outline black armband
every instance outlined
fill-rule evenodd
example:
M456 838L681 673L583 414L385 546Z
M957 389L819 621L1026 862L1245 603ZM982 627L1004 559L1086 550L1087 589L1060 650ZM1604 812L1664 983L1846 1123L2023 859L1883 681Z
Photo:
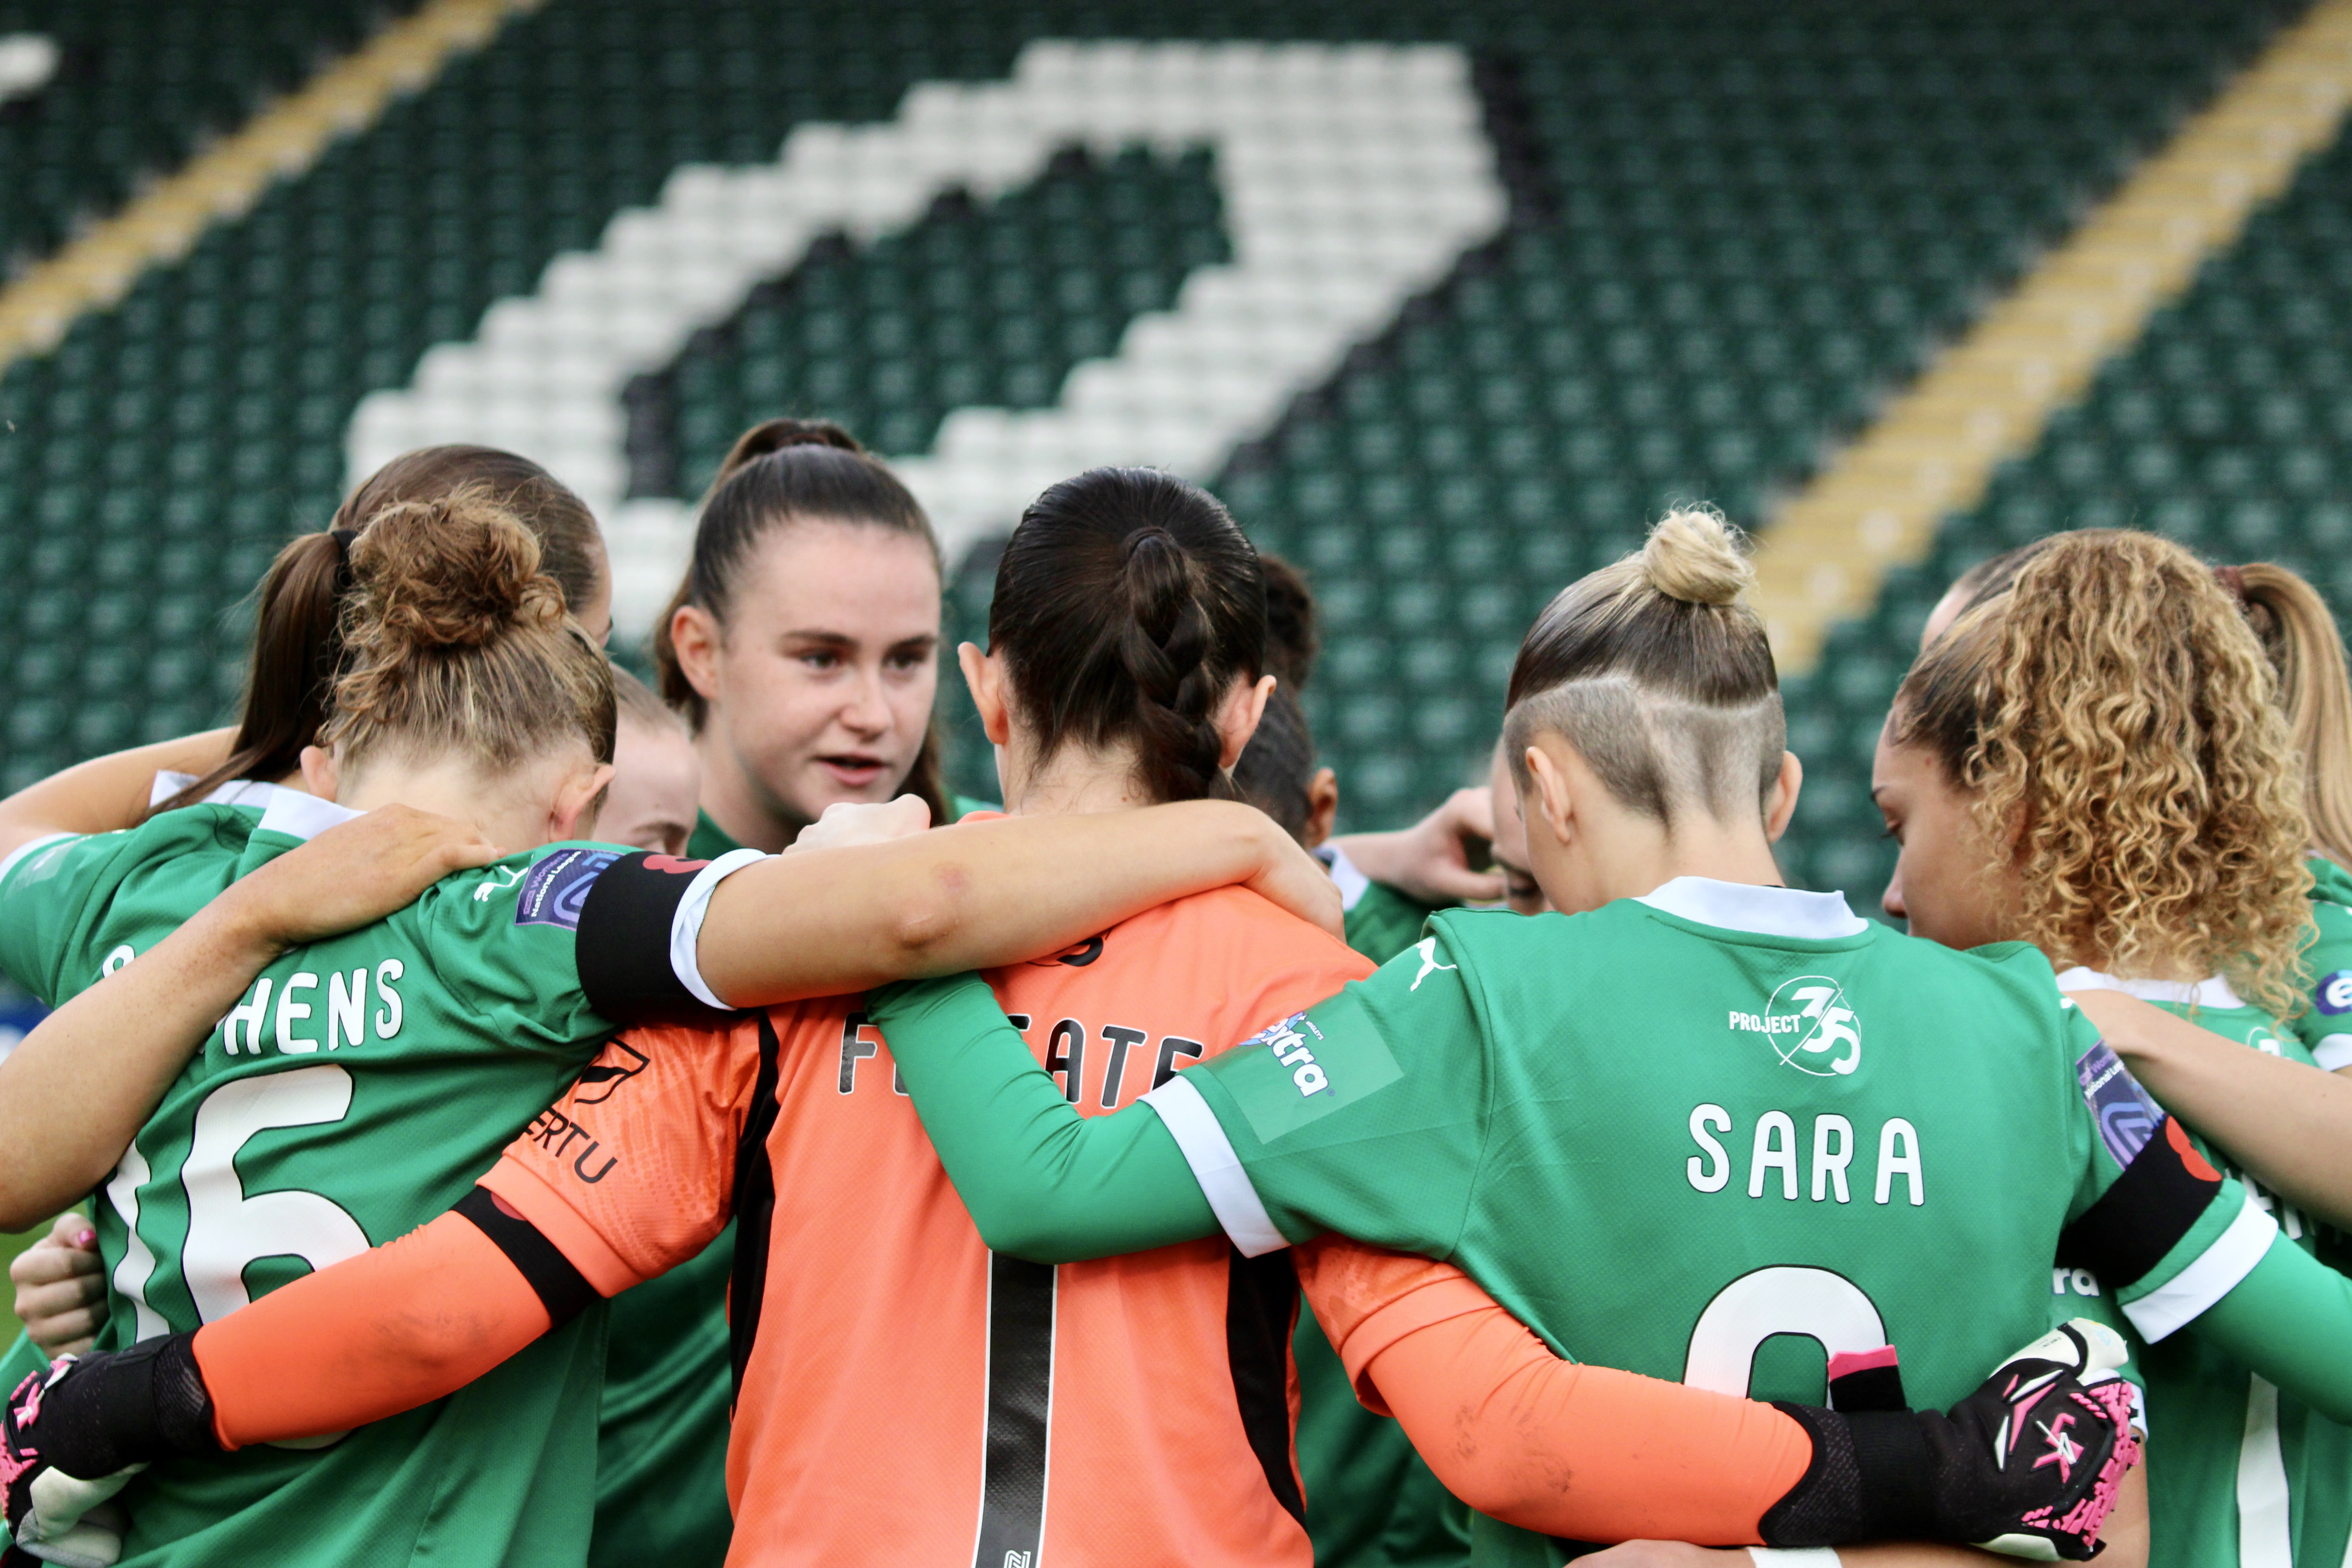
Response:
M194 1333L183 1332L150 1340L119 1352L84 1355L44 1394L39 1408L38 1447L41 1458L68 1475L89 1480L108 1476L130 1465L223 1452L213 1426L213 1405L193 1352Z
M475 1226L505 1255L541 1300L554 1327L560 1327L602 1298L572 1262L531 1222L504 1207L488 1189L476 1185L452 1209Z
M592 1007L605 1017L621 1024L678 1023L709 1026L729 1016L695 996L675 972L670 943L677 915L704 863L639 851L618 859L599 874L582 904L573 949L583 994Z
M2109 1189L2062 1232L2054 1261L2062 1266L2086 1268L2111 1289L2119 1289L2145 1277L2194 1228L2223 1184L2221 1173L2197 1152L2178 1118L2165 1115Z

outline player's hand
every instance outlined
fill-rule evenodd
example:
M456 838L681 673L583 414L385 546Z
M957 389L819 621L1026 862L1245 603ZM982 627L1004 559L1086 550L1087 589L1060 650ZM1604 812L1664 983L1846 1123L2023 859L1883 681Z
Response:
M1472 845L1490 845L1496 835L1491 792L1486 786L1460 789L1412 827L1395 832L1346 836L1335 841L1368 879L1393 888L1423 904L1491 903L1503 898L1505 890L1501 872L1471 868Z
M445 875L497 860L499 852L472 826L400 805L389 805L338 825L243 877L217 898L205 912L256 945L278 951L325 939L371 923L408 906Z
M786 851L878 844L918 835L930 827L929 808L919 796L908 794L880 804L837 802L826 807L817 821L804 828Z
M43 1452L52 1442L42 1429L44 1406L51 1390L80 1364L69 1355L23 1380L0 1415L0 1492L5 1494L5 1521L13 1541L12 1563L23 1557L67 1564L70 1568L109 1568L120 1558L126 1521L110 1500L146 1464L133 1463L91 1479L72 1475Z
M1940 1427L1930 1419L1927 1438L1939 1464L1935 1486L1952 1537L2015 1556L2086 1561L2099 1550L2098 1531L2115 1504L2123 1478L2142 1455L2135 1424L2137 1393L2118 1373L2128 1354L2121 1337L2105 1325L2077 1317L2010 1358L1973 1394L1952 1409Z
M103 1267L89 1220L76 1212L59 1216L47 1235L13 1259L8 1271L15 1289L14 1309L33 1343L47 1357L76 1354L89 1348L107 1316Z
M1344 940L1344 910L1341 896L1324 866L1262 813L1252 812L1263 826L1261 868L1243 885L1294 914Z
M152 1338L122 1352L59 1358L47 1370L24 1379L0 1411L0 1501L17 1548L47 1560L104 1568L120 1554L121 1522L96 1511L145 1465L158 1459L220 1453L210 1398L193 1354L193 1333Z

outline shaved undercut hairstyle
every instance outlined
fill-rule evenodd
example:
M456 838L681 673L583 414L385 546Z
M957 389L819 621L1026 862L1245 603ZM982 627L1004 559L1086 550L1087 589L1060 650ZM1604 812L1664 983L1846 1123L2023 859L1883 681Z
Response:
M1669 832L1693 808L1723 822L1764 806L1781 767L1786 731L1775 666L1763 627L1752 611L1736 601L1754 578L1738 531L1712 510L1682 509L1654 525L1643 549L1567 586L1544 608L1521 645L1510 681L1503 737L1522 794L1532 786L1525 754L1537 735L1554 733L1567 741L1618 800L1664 825Z

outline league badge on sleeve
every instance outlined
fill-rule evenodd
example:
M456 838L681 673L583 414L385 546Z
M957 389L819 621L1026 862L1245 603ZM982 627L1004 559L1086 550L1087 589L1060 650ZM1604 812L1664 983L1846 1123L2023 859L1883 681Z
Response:
M621 857L617 852L572 848L552 855L532 867L520 883L517 896L515 925L551 925L575 931L579 928L582 907L599 876Z

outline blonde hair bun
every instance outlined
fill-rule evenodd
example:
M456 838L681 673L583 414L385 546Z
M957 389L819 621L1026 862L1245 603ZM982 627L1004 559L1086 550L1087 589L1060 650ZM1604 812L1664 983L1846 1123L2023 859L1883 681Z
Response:
M541 544L518 517L480 487L465 487L443 498L394 504L372 515L351 547L352 565L364 605L353 605L369 625L363 639L417 647L484 647L517 627L560 624L566 610L561 584L542 571Z
M1729 605L1754 583L1755 570L1743 547L1745 536L1713 508L1690 507L1672 510L1652 529L1640 556L1642 574L1651 587L1664 596L1685 603L1712 605Z

